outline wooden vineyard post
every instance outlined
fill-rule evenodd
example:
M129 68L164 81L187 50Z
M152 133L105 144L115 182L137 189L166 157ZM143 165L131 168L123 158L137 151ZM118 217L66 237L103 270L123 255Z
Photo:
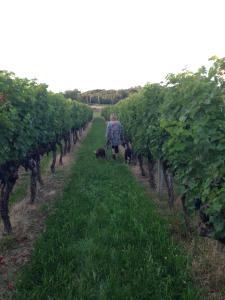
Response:
M158 182L157 191L160 198L162 195L163 182L163 178L162 165L161 160L158 160L157 165L158 180L157 180Z

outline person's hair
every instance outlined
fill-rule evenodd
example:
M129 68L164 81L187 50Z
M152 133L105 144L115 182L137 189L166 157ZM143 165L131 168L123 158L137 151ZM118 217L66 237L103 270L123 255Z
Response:
M117 115L115 113L111 113L110 118L111 121L116 121L117 119Z

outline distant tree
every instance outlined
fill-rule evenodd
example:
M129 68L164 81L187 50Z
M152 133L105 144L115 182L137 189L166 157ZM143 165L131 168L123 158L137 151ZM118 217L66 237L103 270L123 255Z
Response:
M68 90L63 93L63 94L65 98L69 98L73 100L81 101L82 100L81 93L78 89L73 89L75 90Z

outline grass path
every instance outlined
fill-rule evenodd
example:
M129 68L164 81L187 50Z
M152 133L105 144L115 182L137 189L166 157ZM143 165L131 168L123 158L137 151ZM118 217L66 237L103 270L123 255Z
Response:
M48 219L45 231L37 242L31 261L23 271L18 282L17 293L14 299L44 299L64 299L68 300L81 299L110 299L121 300L128 299L177 300L200 299L192 283L187 270L188 260L179 248L169 236L164 223L160 218L144 191L143 186L136 181L127 167L121 161L105 160L98 160L93 156L93 151L104 143L104 136L105 126L102 119L96 119L90 132L79 152L78 160L73 168L71 179L63 194L57 201L54 212Z

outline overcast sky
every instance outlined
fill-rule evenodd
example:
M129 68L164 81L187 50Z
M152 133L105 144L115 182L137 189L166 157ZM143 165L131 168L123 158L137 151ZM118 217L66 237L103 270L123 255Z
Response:
M211 55L225 56L225 23L224 19L225 7L225 0L64 0L0 0L0 69L16 72L17 77L37 78L39 82L47 83L50 89L56 92L76 88L82 91L99 88L110 89L128 88L132 86L143 85L149 82L161 82L169 72L177 72L186 67L194 70L207 62Z

